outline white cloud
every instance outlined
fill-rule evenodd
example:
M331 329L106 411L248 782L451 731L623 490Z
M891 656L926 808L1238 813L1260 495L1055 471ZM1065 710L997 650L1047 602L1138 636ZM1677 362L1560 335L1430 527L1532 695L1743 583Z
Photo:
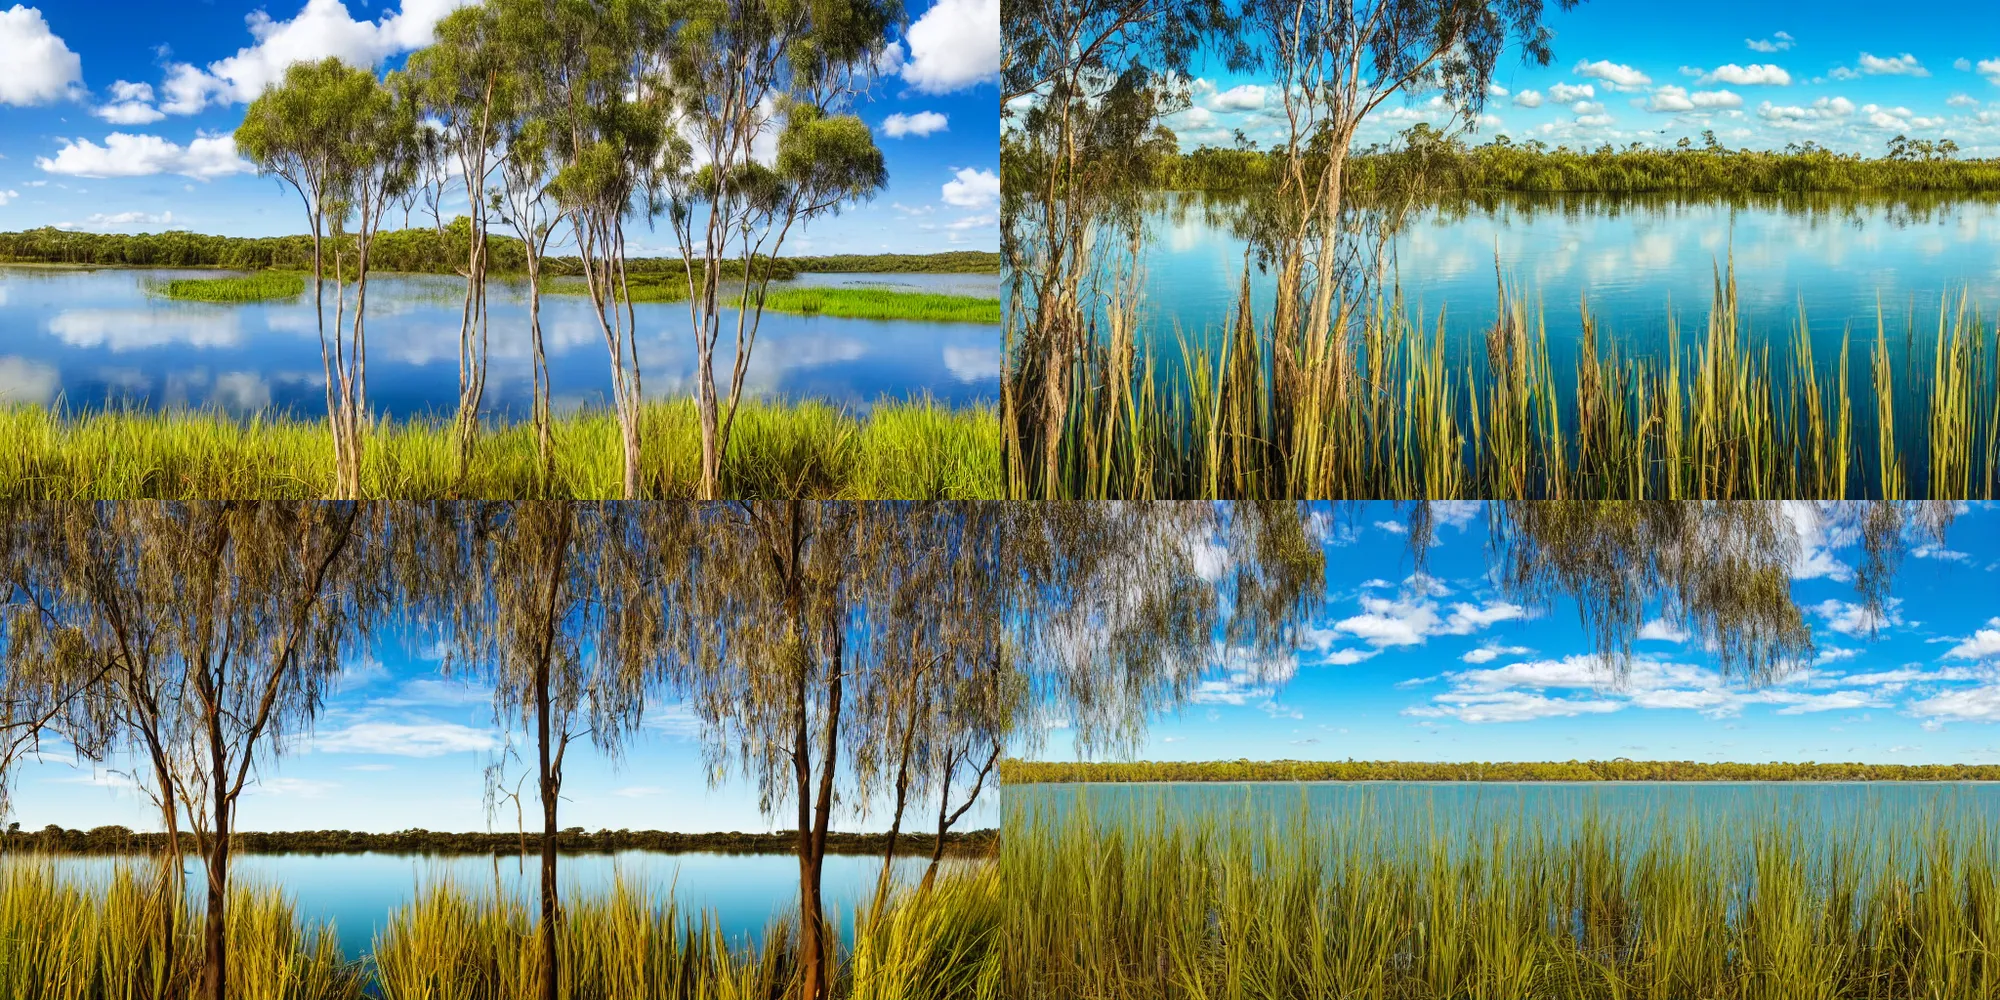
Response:
M1663 85L1654 91L1646 106L1646 110L1656 112L1687 112L1701 110L1740 108L1743 102L1740 96L1727 90L1697 91L1690 94L1685 88L1672 85Z
M1357 637L1378 648L1423 644L1430 635L1447 634L1465 635L1488 628L1500 622L1526 618L1530 615L1522 606L1502 601L1479 604L1455 602L1449 614L1441 614L1434 598L1447 591L1442 585L1428 578L1411 577L1397 598L1391 599L1362 595L1358 599L1364 613L1340 620L1332 626L1336 631Z
M1853 102L1843 97L1818 98L1809 106L1777 106L1768 101L1761 102L1758 108L1758 115L1775 124L1820 121L1846 117L1853 114L1857 109ZM1846 579L1847 567L1828 556L1826 561L1819 564L1825 572L1818 574L1831 576L1836 579ZM1794 574L1798 573L1799 567L1795 567ZM1810 562L1803 557L1801 562Z
M1833 631L1853 637L1865 636L1884 627L1902 624L1903 619L1900 613L1901 599L1888 597L1881 612L1872 612L1864 605L1829 598L1808 608L1825 620L1827 627Z
M1892 58L1880 58L1863 51L1858 62L1858 68L1861 73L1868 75L1906 75L1920 77L1927 77L1931 74L1912 54L1906 53Z
M1746 45L1750 50L1765 54L1791 49L1794 44L1794 38L1786 32L1780 31L1775 33L1770 39L1746 39Z
M1912 714L1927 717L1934 723L1949 721L2000 721L2000 684L1988 684L1970 688L1946 692L1913 702L1908 706ZM1926 728L1937 728L1928 724Z
M1473 664L1483 664L1503 656L1525 655L1532 652L1531 648L1520 646L1506 646L1487 644L1481 646L1462 655L1461 661Z
M883 133L892 138L901 138L907 136L927 136L937 132L948 130L948 118L943 114L930 111L924 111L914 114L894 113L885 118L882 124Z
M1604 699L1566 699L1515 691L1485 694L1456 692L1437 696L1431 706L1406 709L1405 714L1422 717L1451 717L1468 724L1524 721L1550 717L1570 717L1583 714L1601 714L1619 711L1622 703Z
M1652 80L1648 75L1630 66L1602 60L1596 62L1580 61L1571 71L1578 75L1603 81L1610 89L1622 91L1636 90L1651 84Z
M1978 73L1996 86L2000 86L2000 57L1991 59L1983 59L1977 63L1975 68Z
M1949 658L1986 660L2000 655L2000 618L1989 619L1986 628L1976 630L1973 635L1959 642L1944 655Z
M1565 83L1559 83L1549 88L1548 94L1550 98L1560 104L1569 104L1581 100L1596 97L1596 91L1593 85L1589 84L1573 85Z
M0 356L0 404L48 404L54 401L60 386L59 372L53 367L18 356Z
M238 155L232 136L199 136L184 147L157 136L116 132L109 135L102 146L85 139L67 140L54 158L37 158L37 166L45 172L91 178L148 176L169 173L205 180L234 174L255 172L254 166Z
M81 88L81 58L69 49L61 38L53 34L39 9L17 4L10 9L0 10L0 72L0 104L26 106L48 103L76 95Z
M1761 64L1746 66L1727 64L1701 74L1696 82L1701 85L1720 83L1744 86L1757 85L1789 85L1792 81L1790 74L1782 68L1772 64Z
M1575 124L1588 128L1608 127L1615 123L1615 119L1607 114L1580 114L1575 119Z
M1257 110L1265 106L1268 94L1263 86L1252 84L1243 84L1215 94L1207 100L1208 107L1216 111L1229 112Z
M1925 544L1914 547L1911 551L1912 555L1919 558L1947 561L1966 562L1970 557L1968 553L1951 549L1939 544Z
M1522 90L1513 95L1512 101L1517 106L1527 108L1535 108L1541 106L1543 102L1542 94L1533 90Z
M1978 107L1980 102L1966 94L1958 93L1948 98L1946 102L1949 106L1963 108Z
M999 67L999 0L940 0L908 29L909 58L902 68L902 77L920 92L936 94L949 93L998 78Z
M355 20L342 0L307 0L305 7L291 20L277 21L261 8L246 16L246 25L255 42L229 57L208 64L205 70L183 63L168 65L161 110L173 114L194 114L210 103L226 104L253 100L268 86L281 80L289 65L334 57L354 67L372 68L387 59L431 44L437 22L470 0L402 0L399 10L376 21Z
M89 216L80 224L81 228L100 230L109 230L124 227L148 227L170 225L174 221L171 211L159 213L148 213L141 211L128 211L119 213L96 213Z
M1661 641L1675 643L1685 643L1689 637L1689 633L1677 624L1667 622L1662 619L1653 619L1644 623L1637 637L1641 640Z
M345 753L367 753L414 757L432 757L461 752L479 752L493 750L499 742L495 733L458 724L427 720L417 723L363 722L313 738L313 747L322 752Z
M956 172L955 179L944 184L942 188L942 199L946 204L969 209L980 209L992 207L998 203L1000 192L999 178L993 171L970 168L962 168Z
M4 206L13 199L20 196L19 191L9 189L7 190L0 190L0 206Z

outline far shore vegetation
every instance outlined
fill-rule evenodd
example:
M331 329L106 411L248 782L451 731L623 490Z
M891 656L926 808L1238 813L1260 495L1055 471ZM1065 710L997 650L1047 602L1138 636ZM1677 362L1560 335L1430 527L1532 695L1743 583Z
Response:
M304 294L306 283L304 274L292 272L265 271L247 275L210 279L176 279L148 284L149 290L166 298L178 300L229 303L244 303L296 299Z
M322 498L335 494L335 464L324 420L270 413L243 418L211 410L167 412L97 411L70 413L39 407L0 407L0 499ZM999 424L991 408L954 408L926 401L883 401L860 413L822 402L752 402L737 414L735 441L721 471L721 493L735 498L989 498L1001 496ZM486 421L481 446L464 468L456 462L451 419L377 420L361 471L360 496L399 499L548 497L585 499L621 497L621 460L617 419L601 409L588 409L554 417L546 465L532 426L519 422ZM643 412L647 435L639 460L643 497L688 498L699 489L699 427L690 401L648 403Z
M799 315L821 315L843 318L996 324L1001 323L1001 303L999 299L863 286L794 288L772 285L763 301L763 311ZM635 274L628 281L629 302L688 302L689 285L685 275L657 274ZM550 281L543 290L546 294L589 295L588 286L579 278L560 278ZM737 308L745 301L739 285L721 300L726 307Z
M1167 782L1340 782L1373 781L1429 782L1842 781L1931 782L2000 781L2000 765L1944 764L1909 765L1811 762L1725 763L1686 761L1617 761L1512 762L1332 761L1211 761L1053 762L1010 760L1001 763L1000 774L1003 784Z
M119 267L204 268L311 271L313 259L312 237L305 235L278 237L229 237L174 230L155 234L96 234L44 227L16 232L0 232L0 263L62 264ZM802 273L998 273L1001 259L997 252L955 251L932 254L856 254L759 258L759 272L780 280ZM462 217L439 228L413 227L381 232L371 239L370 268L374 271L457 275L465 268L471 234ZM489 276L521 276L527 273L525 248L517 238L494 233L486 236ZM629 275L673 274L685 278L687 264L679 258L634 257L624 262ZM537 260L544 276L582 276L582 260L557 255ZM730 258L719 265L725 279L742 280L742 261ZM328 239L325 251L329 266L337 240ZM355 253L348 249L346 265L351 270Z
M412 829L386 833L342 830L235 831L232 850L245 853L301 853L324 854L375 852L447 855L539 853L543 834L537 830L518 832L446 832ZM636 851L671 853L792 854L797 850L797 833L712 832L698 833L622 829L590 831L573 827L558 832L557 849L565 853ZM82 830L50 825L38 830L22 830L15 822L0 837L0 852L48 854L139 854L161 852L166 845L165 834L137 831L114 825ZM988 830L908 835L908 839L947 857L986 857L994 851L997 832ZM830 854L883 856L890 843L888 834L828 832L826 850ZM180 833L182 852L194 853L195 837L189 832Z

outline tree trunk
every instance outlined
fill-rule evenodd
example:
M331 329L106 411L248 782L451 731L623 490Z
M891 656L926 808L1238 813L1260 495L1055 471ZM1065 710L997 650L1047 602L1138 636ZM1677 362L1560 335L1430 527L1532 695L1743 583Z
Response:
M641 500L640 464L641 460L640 420L642 416L636 399L631 399L620 406L620 423L624 454L623 485L625 500Z
M544 1000L556 1000L558 992L557 963L557 922L559 915L557 892L557 791L551 756L549 714L550 708L549 673L546 655L537 675L537 726L543 830L541 849L541 918L539 932L542 976L540 997Z
M227 762L218 723L212 719L210 726L210 750L213 791L213 825L206 864L207 900L205 926L204 996L209 1000L228 1000L226 921L227 886L230 832Z
M883 865L871 913L879 913L886 902L892 879L892 869L900 833L900 825L906 808L910 759L919 708L927 699L912 698L902 744L899 765L895 786L896 796L891 826L889 830Z

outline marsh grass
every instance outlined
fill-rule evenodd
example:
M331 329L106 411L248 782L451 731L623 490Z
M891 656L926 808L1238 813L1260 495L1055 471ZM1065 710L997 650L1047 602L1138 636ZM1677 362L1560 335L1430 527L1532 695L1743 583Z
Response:
M147 282L148 291L169 299L219 303L246 303L297 299L306 290L306 277L295 272L260 271L247 275L208 279L176 279Z
M78 879L65 876L54 857L14 857L0 864L0 995L15 1000L140 1000L191 996L198 981L202 951L200 909L192 905L169 909L157 878L147 865L118 865L103 879ZM365 970L343 957L331 929L299 920L291 902L276 889L245 884L235 887L229 909L231 979L236 1000L359 1000L364 990ZM166 967L157 935L163 919L169 921L177 943L173 967Z
M2000 781L2000 765L1952 764L1914 765L1779 762L1765 763L1713 763L1689 761L1617 761L1516 762L1332 761L1156 761L1092 762L1006 760L999 767L1004 784L1110 783L1129 782L1363 781L1527 782L1650 781L1953 781Z
M620 879L607 891L571 895L564 906L565 922L558 940L559 995L577 1000L783 1000L797 992L798 940L795 920L776 920L754 943L728 939L710 914L683 911L666 895ZM893 894L881 914L857 913L855 942L838 957L835 996L852 1000L997 1000L1000 887L991 863L954 868L929 893L907 888ZM381 996L388 1000L510 1000L531 995L540 978L539 953L531 946L537 919L531 903L504 894L446 882L432 885L393 917L374 941L374 960Z
M1989 827L1966 818L1847 837L1776 821L1733 827L1691 819L1631 824L1586 815L1563 823L1535 817L1452 833L1384 826L1365 816L1319 817L1304 809L1258 817L1168 817L1166 811L1099 816L1081 802L1069 810L1008 806L1000 864L1006 899L1006 995L1024 1000L1145 1000L1366 997L1375 1000L1682 1000L2000 997L2000 869Z
M241 419L209 411L153 413L111 411L71 415L36 407L0 409L0 498L99 499L231 497L303 499L330 496L334 487L331 440L322 421L280 416ZM983 498L1000 496L999 424L991 408L956 409L922 400L878 404L862 415L821 403L744 403L723 469L723 494L730 497ZM557 418L553 477L542 478L532 426L496 423L483 429L468 476L459 481L450 420L379 421L367 435L362 493L373 498L520 497L599 498L620 496L621 445L616 420L609 412L586 410ZM645 412L644 487L655 498L690 498L699 486L699 427L691 401L652 403Z
M1157 353L1116 332L1140 325L1137 294L1110 298L1101 336L1079 357L1061 449L1061 491L1073 498L1553 499L1992 498L2000 488L2000 334L1964 297L1940 302L1934 327L1907 322L1897 331L1879 314L1875 331L1849 331L1834 359L1818 357L1803 317L1791 331L1762 344L1743 327L1733 269L1718 269L1707 325L1688 341L1671 318L1663 350L1640 356L1603 331L1585 304L1574 365L1554 361L1541 304L1503 285L1498 318L1480 339L1448 339L1443 321L1414 316L1394 291L1359 303L1328 296L1277 305L1285 325L1252 320L1247 272L1231 323L1217 336L1179 338L1178 347ZM1032 399L1040 386L1023 382L1010 398Z
M868 287L826 287L788 288L780 286L772 288L765 302L766 312L878 320L903 320L927 322L997 324L1001 322L1000 300ZM632 302L682 302L688 299L686 276L639 273L629 277L629 294ZM551 294L588 295L587 288L580 279L553 279L546 288ZM733 309L741 304L740 284L729 291L723 303Z

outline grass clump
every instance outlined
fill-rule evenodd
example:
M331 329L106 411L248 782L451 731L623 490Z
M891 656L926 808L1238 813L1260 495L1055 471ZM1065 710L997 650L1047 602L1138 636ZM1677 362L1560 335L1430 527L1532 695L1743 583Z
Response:
M863 287L847 288L817 287L772 290L764 307L771 312L880 320L910 320L930 322L997 324L1001 322L1000 300Z
M157 413L111 411L69 415L38 407L0 408L0 499L323 498L335 490L332 441L323 421L271 414L243 420L209 410ZM954 409L926 400L881 403L860 414L819 402L775 403L745 400L721 474L724 496L740 498L817 498L977 499L1001 496L1000 427L991 408ZM380 420L366 437L362 488L366 498L613 498L621 495L621 443L616 419L609 411L583 410L556 419L553 475L544 478L531 423L493 424L483 431L466 478L459 480L450 419ZM642 484L649 498L692 498L699 487L699 423L692 401L650 403L645 412Z
M244 303L296 299L306 290L306 276L290 272L262 271L248 275L209 279L175 279L150 283L150 287L157 295L176 300L224 303Z
M1008 916L1003 943L1007 995L1045 1000L1156 1000L1367 997L1373 1000L1787 1000L1882 1000L1917 997L1992 998L2000 995L1992 945L2000 931L2000 866L1991 832L1976 819L1847 837L1768 820L1734 828L1697 819L1611 822L1597 817L1526 818L1452 832L1388 831L1371 816L1262 811L1255 819L1169 818L1167 811L1101 814L1080 800L1068 809L1010 807L1003 829L1002 870Z
M15 1000L127 1000L194 996L199 984L203 951L199 906L172 907L162 879L142 866L118 865L107 878L79 879L63 875L53 857L14 858L0 865L0 995ZM343 957L331 928L299 920L291 902L273 888L236 887L228 909L230 979L234 1000L359 1000L364 994L365 970ZM176 945L171 963L162 947L161 928L169 928Z
M796 922L784 918L766 929L757 943L729 941L710 914L682 911L670 898L620 879L607 891L573 896L563 905L557 995L584 1000L784 1000L797 994L798 965ZM833 996L851 1000L997 1000L1001 890L993 865L984 864L947 874L928 893L908 888L893 895L881 914L856 914L856 940L841 954ZM374 943L374 962L383 1000L511 1000L535 995L541 975L534 906L517 897L441 882L393 915Z

